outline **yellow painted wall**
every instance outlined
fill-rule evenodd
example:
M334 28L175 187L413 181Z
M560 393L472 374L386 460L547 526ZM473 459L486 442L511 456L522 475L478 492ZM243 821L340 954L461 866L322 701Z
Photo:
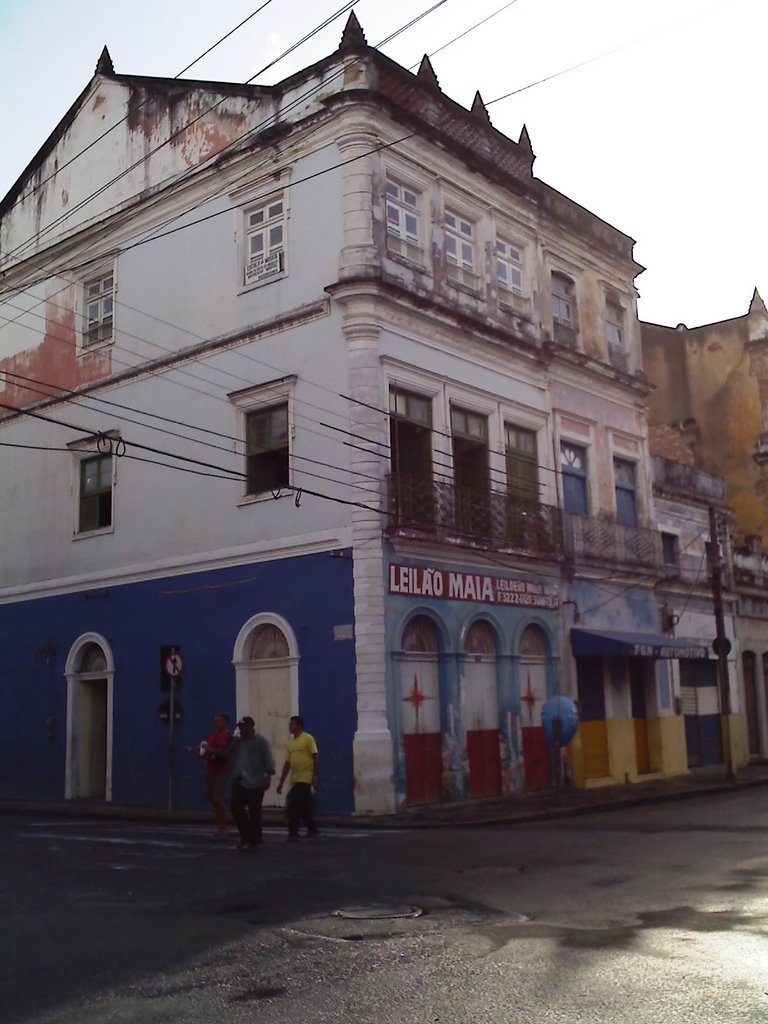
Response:
M606 724L609 748L609 775L600 782L584 776L583 727L592 723L582 723L568 749L571 783L575 788L587 788L597 784L614 785L630 782L642 782L646 776L638 774L635 744L635 731L633 718L609 719ZM683 716L675 715L647 719L649 756L651 773L670 777L688 773ZM737 718L733 737L740 736Z
M668 715L653 720L659 735L659 750L660 754L659 771L665 776L670 777L688 773L684 718L682 715Z
M656 388L648 400L649 424L653 426L678 424L689 417L697 420L700 432L700 469L726 479L730 506L734 512L738 529L742 535L759 535L768 546L768 509L754 489L760 474L752 456L767 410L763 411L760 386L748 350L749 316L691 329L642 324L642 344L645 373Z
M636 762L634 724L632 718L608 719L608 731L610 766L610 774L616 783L622 783L633 780L636 776Z

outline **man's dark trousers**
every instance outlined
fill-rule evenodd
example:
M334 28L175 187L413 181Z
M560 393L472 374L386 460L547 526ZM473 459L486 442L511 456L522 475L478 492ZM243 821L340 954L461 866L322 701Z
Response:
M262 840L262 805L265 792L263 788L248 788L243 786L240 780L236 779L233 783L231 801L231 811L242 842L248 845L259 845Z
M300 823L303 818L309 835L316 835L319 831L313 817L313 799L311 787L309 783L298 782L293 784L288 794L286 805L286 810L289 826L289 836L298 836Z

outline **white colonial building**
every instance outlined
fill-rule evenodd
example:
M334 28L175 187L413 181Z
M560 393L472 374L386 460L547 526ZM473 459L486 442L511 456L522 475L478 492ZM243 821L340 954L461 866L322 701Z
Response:
M660 672L659 617L653 590L662 553L654 521L635 297L632 240L535 178L529 134L512 141L493 128L479 94L469 111L443 95L427 58L415 76L370 47L352 14L336 53L271 88L117 74L105 50L93 78L0 206L0 463L5 489L0 536L0 669L5 680L1 795L160 804L166 799L170 665L184 664L175 703L173 793L177 804L198 800L197 765L181 756L218 710L249 714L279 749L291 714L300 711L320 748L319 810L385 812L409 803L520 791L550 785L550 755L540 723L545 697L565 691L589 703L590 725L571 755L575 782L622 781L634 760L621 745L640 707L653 720L675 715Z

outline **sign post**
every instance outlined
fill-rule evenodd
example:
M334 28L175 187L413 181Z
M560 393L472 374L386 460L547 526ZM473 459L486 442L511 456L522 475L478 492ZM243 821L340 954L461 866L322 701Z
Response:
M562 695L556 695L549 698L544 702L541 713L542 725L546 738L549 744L553 760L553 770L556 792L556 803L560 805L563 786L562 759L562 748L568 745L575 735L578 727L578 711L574 701Z
M183 660L179 646L161 647L161 685L163 689L168 688L170 694L168 704L168 814L172 814L173 800L173 736L174 724L177 714L175 698L176 691L180 689L183 666ZM161 718L164 717L164 709L161 704ZM178 711L182 710L179 705Z

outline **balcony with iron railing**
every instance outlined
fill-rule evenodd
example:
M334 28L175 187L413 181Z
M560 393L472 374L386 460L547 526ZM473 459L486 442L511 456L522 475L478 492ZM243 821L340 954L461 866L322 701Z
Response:
M522 500L516 494L459 487L451 482L427 480L408 474L391 474L388 479L388 534L498 551L518 552L529 557L567 559L574 563L599 564L654 571L664 576L660 535L657 531L641 527L623 525L608 517L593 517L568 514L556 507Z
M538 503L522 501L513 494L458 486L451 482L429 480L406 474L391 474L388 479L388 521L386 531L389 535L403 535L457 545L500 551L515 551L536 557L559 558L562 553L561 513L558 508Z
M725 501L726 494L725 483L722 477L713 475L689 465L659 456L653 456L653 481L656 488L685 497L694 498L704 502L719 504Z
M556 343L571 348L577 348L577 331L574 325L568 322L559 320L555 317L553 320L553 338Z
M642 527L625 525L608 516L586 516L565 514L563 518L564 526L564 545L566 554L575 562L610 564L658 571L662 564L661 538L658 531Z

